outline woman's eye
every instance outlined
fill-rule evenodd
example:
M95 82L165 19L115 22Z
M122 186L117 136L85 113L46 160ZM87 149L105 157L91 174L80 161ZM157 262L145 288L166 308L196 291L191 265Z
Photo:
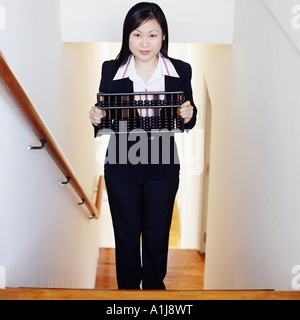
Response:
M135 34L132 36L139 38L140 36L140 34Z
M154 35L150 35L150 38L156 38L156 35L152 34Z

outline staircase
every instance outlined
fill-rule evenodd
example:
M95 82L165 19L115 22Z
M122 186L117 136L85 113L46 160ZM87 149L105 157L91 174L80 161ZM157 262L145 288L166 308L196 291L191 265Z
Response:
M107 276L106 282L99 279L97 274L96 289L94 290L20 288L9 288L4 290L0 290L0 300L285 300L300 300L300 292L294 291L290 292L260 291L209 291L203 290L204 264L204 257L194 250L190 250L170 249L168 274L165 282L168 290L164 291L126 291L116 289L114 266L113 258L114 254L113 250L106 250L108 262L99 261L99 269L106 267L110 273L105 273L101 270L98 274ZM22 110L27 117L32 127L38 138L44 138L47 142L45 149L47 150L63 174L68 180L82 201L77 205L84 204L87 208L90 218L97 218L100 216L98 207L101 202L101 191L103 188L103 182L99 181L99 183L96 206L89 198L69 166L67 161L56 145L53 137L32 107L31 103L23 90L19 85L12 72L10 72L1 54L1 72L2 80L6 85L16 103ZM103 251L99 256L104 257Z
M101 260L99 258L95 290L55 289L19 288L9 288L4 290L0 290L0 300L116 300L156 300L163 301L174 300L178 301L182 300L186 301L207 300L300 300L300 292L277 292L270 290L262 290L214 291L203 290L204 278L204 256L200 254L195 250L170 249L169 253L168 268L168 273L165 282L167 290L163 291L147 290L117 290L117 284L115 278L115 268L114 249L108 248L101 248L100 253Z

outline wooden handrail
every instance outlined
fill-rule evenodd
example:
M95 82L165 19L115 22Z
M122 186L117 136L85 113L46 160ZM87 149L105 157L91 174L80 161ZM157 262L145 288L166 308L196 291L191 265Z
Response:
M100 212L102 200L103 191L105 186L105 183L104 176L100 176L99 178L97 190L96 202L95 203L96 207L98 210Z
M45 148L65 177L70 177L70 183L80 198L88 208L92 216L97 219L100 217L99 211L89 197L79 182L65 156L39 114L33 105L30 99L19 82L0 51L0 80L6 91L15 103L21 112L35 134L40 140L45 139L46 141Z

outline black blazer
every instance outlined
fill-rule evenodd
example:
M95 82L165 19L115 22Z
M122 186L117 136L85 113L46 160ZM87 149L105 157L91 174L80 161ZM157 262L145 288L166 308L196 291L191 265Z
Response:
M153 140L148 139L148 159L147 163L130 164L129 160L126 164L120 164L119 157L119 152L124 136L115 135L116 139L111 138L106 155L105 174L109 174L117 177L134 181L141 182L145 179L162 180L174 178L178 176L180 168L178 158L177 149L173 134L171 134L170 141L171 141L170 154L170 164L163 164L160 156L158 164L151 164L151 144ZM188 63L178 60L170 58L180 78L165 76L165 91L169 92L176 91L184 91L185 101L189 100L194 107L193 117L188 123L183 126L185 130L191 129L195 126L197 113L197 109L194 103L191 85L192 72L191 67ZM112 81L120 66L113 60L103 62L99 92L108 93L133 93L133 82L128 78ZM129 150L137 141L127 141L127 154ZM98 132L98 127L94 126L94 132L96 137ZM160 140L160 151L162 151L162 145ZM113 159L109 156L113 154Z

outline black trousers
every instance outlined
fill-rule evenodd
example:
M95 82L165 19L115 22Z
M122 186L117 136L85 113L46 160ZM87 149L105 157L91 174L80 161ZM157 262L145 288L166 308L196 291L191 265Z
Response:
M114 230L116 250L116 265L118 289L139 289L142 281L142 289L165 289L164 280L167 270L167 262L169 235L175 198L178 189L179 177L173 179L160 181L154 180L139 183L125 180L106 174L105 178ZM142 233L142 251L140 248L140 237Z

